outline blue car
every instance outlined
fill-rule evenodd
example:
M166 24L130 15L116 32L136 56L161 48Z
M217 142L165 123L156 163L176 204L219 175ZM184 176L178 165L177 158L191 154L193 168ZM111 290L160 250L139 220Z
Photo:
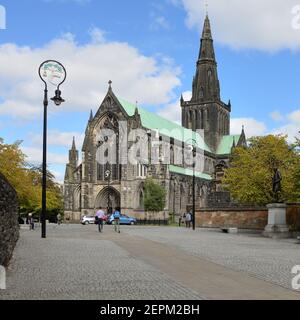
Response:
M120 217L120 224L123 225L134 225L136 224L137 220L136 218L130 217L126 215L121 214ZM114 220L114 216L112 214L109 218L107 223L110 224L112 224Z

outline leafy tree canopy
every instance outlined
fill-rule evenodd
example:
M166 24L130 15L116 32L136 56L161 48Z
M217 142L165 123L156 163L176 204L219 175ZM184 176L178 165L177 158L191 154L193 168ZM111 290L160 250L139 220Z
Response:
M274 169L278 168L282 175L282 191L280 197L282 201L300 201L300 157L296 145L289 145L284 136L279 136L269 135L262 137L254 137L250 139L248 148L236 148L233 153L229 167L225 172L225 176L222 182L225 189L228 189L234 199L242 203L256 204L265 205L274 201L274 195L272 189L272 180L274 173Z
M146 212L147 211L152 212L156 212L163 211L165 207L166 196L166 192L164 188L160 185L156 183L153 179L149 178L148 178L145 183L144 204Z
M41 194L42 190L41 186L42 176L42 172L41 167L36 167L31 165L26 162L26 155L21 151L20 147L21 141L18 141L13 144L5 144L3 139L0 138L0 171L8 180L17 192L21 209L23 211L27 212L32 211L39 212L41 209ZM47 175L47 211L61 211L63 206L62 203L62 197L59 185L54 181L54 177L48 170Z

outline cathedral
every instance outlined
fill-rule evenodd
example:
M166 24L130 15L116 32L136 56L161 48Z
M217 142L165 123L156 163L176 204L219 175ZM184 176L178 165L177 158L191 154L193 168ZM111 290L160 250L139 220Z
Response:
M166 207L154 218L168 218L170 214L178 216L191 209L193 196L193 177L195 177L196 208L214 206L223 201L230 201L222 190L220 182L234 147L246 145L246 137L243 129L240 135L230 135L230 124L231 102L225 103L221 101L220 86L209 16L206 16L203 29L199 54L196 66L196 71L192 84L192 97L190 101L186 101L181 96L182 122L181 126L146 110L119 97L113 92L111 80L106 95L95 116L91 113L86 130L82 150L82 162L79 164L79 155L74 138L68 161L64 182L64 215L74 221L79 221L82 215L94 215L96 209L100 207L105 208L110 212L117 207L121 208L122 213L139 218L149 217L149 213L144 211L144 188L146 177L150 177L166 189ZM133 140L139 140L136 134L139 130L147 133L143 138L143 144L148 146L146 156L140 157L138 149L136 155L137 160L143 158L143 161L128 161L129 155L128 151L134 144ZM199 156L201 160L201 166L187 165L185 147L185 143L193 147L193 159ZM99 153L110 139L115 155L114 162L98 160L108 158L108 149L99 157ZM157 148L157 156L154 162L153 157ZM135 132L133 139L131 132ZM110 134L114 137L112 141Z

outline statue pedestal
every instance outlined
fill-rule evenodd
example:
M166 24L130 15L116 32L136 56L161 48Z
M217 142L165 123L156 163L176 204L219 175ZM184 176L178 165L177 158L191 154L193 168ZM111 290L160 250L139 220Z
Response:
M267 205L268 211L268 225L267 225L263 234L265 237L269 237L275 239L290 238L291 234L288 227L286 223L286 211L287 205L283 203L273 203L275 204L271 204Z

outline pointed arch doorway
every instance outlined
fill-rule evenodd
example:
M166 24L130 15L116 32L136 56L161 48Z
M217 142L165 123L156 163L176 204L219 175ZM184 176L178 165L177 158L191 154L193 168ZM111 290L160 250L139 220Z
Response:
M111 214L115 208L120 207L120 193L115 189L111 187L107 187L102 190L99 193L96 198L95 203L95 208L97 208L102 207L102 208L107 210L108 214Z

